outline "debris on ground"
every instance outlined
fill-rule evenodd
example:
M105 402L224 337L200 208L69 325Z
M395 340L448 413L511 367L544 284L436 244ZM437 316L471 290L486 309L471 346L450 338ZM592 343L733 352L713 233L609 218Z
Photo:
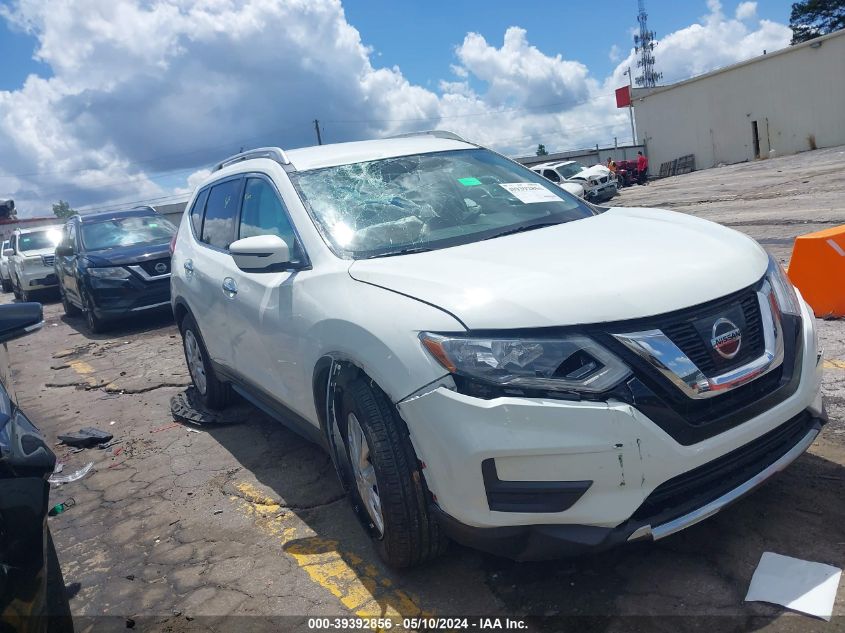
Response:
M90 461L86 466L68 475L61 475L53 474L47 479L51 483L61 484L73 482L83 478L93 467L94 463Z
M244 422L253 410L247 405L235 404L222 411L213 411L204 407L198 393L194 387L190 387L172 397L170 401L171 411L174 419L201 426L206 425L215 425L236 424Z
M821 618L830 621L842 570L827 564L812 562L768 552L764 552L752 578L745 601L760 601L781 605L793 610Z
M93 427L83 427L78 432L59 435L57 437L64 445L80 448L87 448L96 445L110 442L113 438L112 434L100 430Z
M74 506L76 502L73 498L71 498L61 503L54 505L48 512L48 516L56 516L62 513L68 509Z

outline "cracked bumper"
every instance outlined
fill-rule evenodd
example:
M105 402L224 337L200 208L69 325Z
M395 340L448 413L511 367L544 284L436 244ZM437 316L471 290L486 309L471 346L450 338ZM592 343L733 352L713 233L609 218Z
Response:
M808 440L792 458L796 458L810 443L825 419L820 392L821 371L811 319L805 319L802 371L799 386L792 396L757 416L722 433L687 447L678 443L638 410L620 402L601 403L503 397L491 400L472 398L441 386L398 404L419 457L426 465L424 472L444 525L456 540L475 546L504 554L510 550L500 542L511 539L514 558L548 557L550 549L568 553L566 542L578 550L606 547L628 539L637 529L651 526L655 534L642 529L637 536L663 536L657 527L704 507L722 495L742 486L803 441ZM526 484L591 482L587 490L569 506L557 512L523 512L491 510L489 480L485 482L482 464L492 459L498 479L524 488ZM718 464L727 459L727 466L709 481L729 480L732 487L724 490L717 484L696 493L693 506L666 508L644 515L646 503L660 486ZM758 460L738 470L728 458L789 427L773 446L768 446ZM549 547L534 544L551 540L557 544Z

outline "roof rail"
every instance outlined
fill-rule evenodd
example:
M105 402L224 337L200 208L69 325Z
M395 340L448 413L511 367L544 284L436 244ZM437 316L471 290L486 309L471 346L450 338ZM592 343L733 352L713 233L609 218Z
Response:
M427 130L425 131L421 131L406 133L391 136L387 138L404 138L420 136L432 136L439 138L454 140L468 143L470 142L457 134L450 131L442 130Z
M212 172L218 171L227 166L237 162L258 158L268 158L278 163L283 166L290 165L290 161L285 153L281 148L275 147L263 147L250 150L236 154L216 164Z

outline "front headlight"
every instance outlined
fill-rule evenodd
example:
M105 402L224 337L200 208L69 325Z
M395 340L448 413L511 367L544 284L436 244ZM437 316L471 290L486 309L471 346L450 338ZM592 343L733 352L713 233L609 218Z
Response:
M551 339L479 338L452 337L423 332L419 335L425 349L451 373L503 387L558 391L598 393L610 389L630 374L629 368L613 354L588 337L577 335Z
M769 265L766 276L772 287L778 306L783 313L800 316L801 310L799 302L793 286L782 267L770 254L769 256Z
M121 267L107 267L105 268L88 268L87 271L92 277L103 279L128 279L131 274L129 271Z

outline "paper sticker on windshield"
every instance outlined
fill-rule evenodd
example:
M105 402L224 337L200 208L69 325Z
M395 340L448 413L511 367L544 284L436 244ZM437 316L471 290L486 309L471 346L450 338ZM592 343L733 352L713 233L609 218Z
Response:
M460 183L464 186L471 186L482 185L481 181L477 178L473 177L467 177L463 178L459 178L458 181Z
M561 198L549 190L539 183L499 183L499 186L506 190L522 202L526 204L548 202L560 202Z

